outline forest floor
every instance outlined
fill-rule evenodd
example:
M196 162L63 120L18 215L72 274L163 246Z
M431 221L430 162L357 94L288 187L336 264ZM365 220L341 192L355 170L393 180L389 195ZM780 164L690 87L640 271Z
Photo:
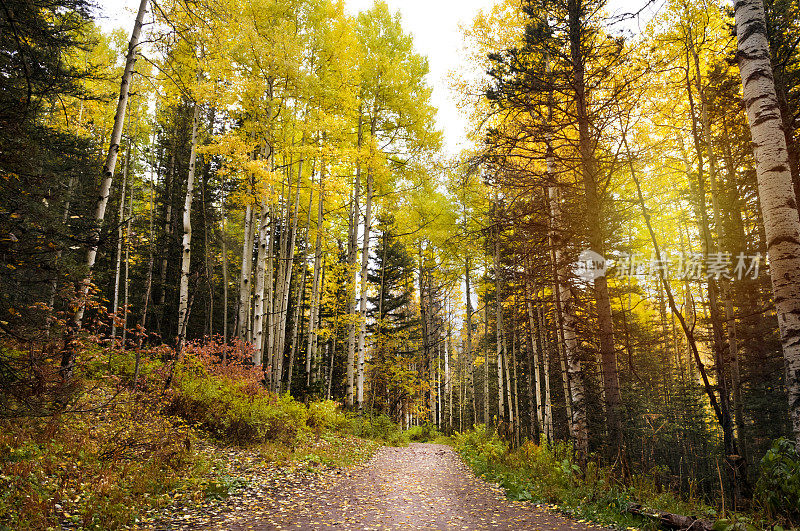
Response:
M310 529L348 529L371 530L398 529L431 529L588 530L601 528L561 516L531 503L506 500L501 489L477 478L450 447L444 445L413 443L408 447L381 447L369 461L350 468L324 466L320 469L286 470L271 468L252 477L249 487L235 492L221 503L204 508L196 507L153 522L156 529L233 529L237 530Z

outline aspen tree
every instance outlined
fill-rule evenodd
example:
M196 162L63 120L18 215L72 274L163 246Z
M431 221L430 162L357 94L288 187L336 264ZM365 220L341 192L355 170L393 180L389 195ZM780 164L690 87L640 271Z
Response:
M192 237L191 214L194 186L198 126L200 106L196 101L193 106L192 131L188 174L183 212L183 230L178 311L178 338L176 351L179 356L185 343L189 312L189 282L191 258L191 241Z
M124 227L123 220L125 211L125 207L130 159L130 142L128 142L124 164L123 173L123 179L120 194L120 202L118 218L117 241L117 252L115 272L114 290L113 295L114 298L112 307L115 314L119 311L119 295L123 250L123 233ZM114 319L112 323L111 337L116 338L117 319Z
M124 71L120 86L119 98L114 119L114 124L102 173L102 178L93 218L94 224L89 234L85 261L86 275L77 290L78 304L66 332L64 344L62 351L60 373L65 380L71 379L73 373L75 356L74 335L81 326L91 282L91 276L96 260L100 235L111 188L124 125L129 91L135 67L140 34L149 0L141 0L139 6L128 46Z
M88 294L91 275L96 260L99 235L105 216L105 212L108 201L124 126L129 92L137 57L137 50L145 13L148 5L148 0L140 0L139 6L128 46L124 71L120 86L119 98L116 109L110 141L102 173L102 179L94 215L94 226L91 232L85 260L87 274L80 289L80 299L78 308L73 317L74 328L80 328L82 321L85 304L85 299ZM71 375L71 368L72 358L70 357L62 362L62 370Z
M766 34L763 3L759 0L737 0L734 5L738 46L737 56L742 82L742 91L752 136L761 207L767 239L773 293L777 312L786 370L786 387L796 446L800 452L800 221L793 191L787 151L775 89Z

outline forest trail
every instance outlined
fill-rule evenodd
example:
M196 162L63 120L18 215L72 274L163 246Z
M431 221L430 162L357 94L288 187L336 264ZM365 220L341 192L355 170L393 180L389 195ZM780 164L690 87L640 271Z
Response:
M527 502L508 501L497 487L493 487L475 476L452 449L444 445L413 443L407 448L384 447L364 466L351 470L338 481L313 496L307 497L291 510L252 521L239 521L235 529L269 530L274 529L348 529L371 530L408 529L441 530L482 529L531 530L579 530L600 529L547 511Z

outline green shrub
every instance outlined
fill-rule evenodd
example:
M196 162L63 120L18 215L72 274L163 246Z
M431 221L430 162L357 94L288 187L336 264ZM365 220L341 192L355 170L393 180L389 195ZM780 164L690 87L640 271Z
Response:
M366 414L361 415L353 415L349 416L349 422L348 433L354 436L369 439L377 440L391 446L402 446L407 444L407 438L398 424L394 423L387 415L383 414L378 415Z
M426 423L421 425L413 426L407 430L408 437L411 441L418 442L431 442L443 436L432 423Z
M623 513L631 500L629 491L612 480L610 470L590 462L584 470L575 462L572 444L563 442L548 443L544 438L539 444L529 441L513 451L504 440L500 439L494 430L478 424L469 432L453 434L454 447L477 474L501 486L510 499L550 504L577 517L590 519L606 524L615 523L624 526L646 527L647 522L641 518Z
M311 403L308 407L309 411L308 416L308 426L314 430L323 431L334 431L338 432L345 431L349 428L350 424L346 415L341 411L337 402L330 400L325 400Z
M793 442L785 438L778 438L761 461L761 473L756 485L756 497L763 505L770 516L783 516L790 519L797 520L800 516L800 457Z
M180 415L218 438L240 444L270 441L293 445L300 435L308 431L308 409L288 396L276 396L263 389L254 389L245 382L237 382L224 377L190 373L180 373L176 380L172 411Z

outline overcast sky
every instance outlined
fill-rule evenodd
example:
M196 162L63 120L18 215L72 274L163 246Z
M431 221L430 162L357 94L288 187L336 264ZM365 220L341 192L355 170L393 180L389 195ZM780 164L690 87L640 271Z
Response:
M416 49L428 57L430 66L429 84L433 87L432 103L438 108L437 124L444 134L445 151L449 154L456 154L462 147L466 147L466 118L460 114L450 93L446 77L448 72L455 69L461 57L462 38L459 29L459 23L469 23L480 9L489 9L497 0L386 0L392 11L400 10L404 28L413 34ZM101 0L101 25L108 30L121 27L128 32L140 0ZM611 0L610 12L636 11L647 0ZM347 8L353 13L368 8L374 0L346 0Z

